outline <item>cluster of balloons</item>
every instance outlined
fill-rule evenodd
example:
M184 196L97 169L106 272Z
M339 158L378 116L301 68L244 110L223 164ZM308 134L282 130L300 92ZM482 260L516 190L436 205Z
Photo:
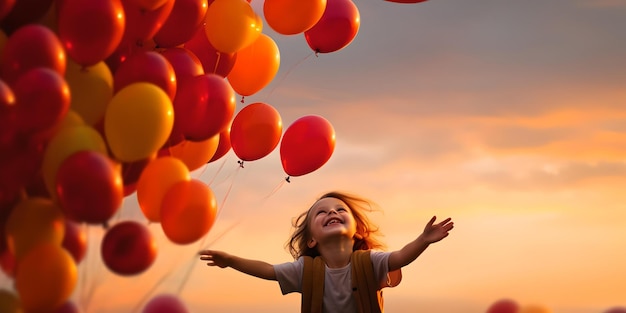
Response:
M494 302L487 308L486 313L552 313L553 311L545 306L533 304L525 305L521 305L516 301L512 299L508 298L503 298ZM626 307L612 307L600 313L626 313Z
M231 150L243 161L253 161L265 157L280 145L280 159L287 177L305 175L318 169L329 160L335 148L335 132L329 121L319 115L307 115L296 120L284 130L279 112L269 104L258 102L247 105L237 112L235 95L250 96L267 86L277 73L280 63L279 49L274 40L263 32L264 21L279 35L301 34L315 53L330 53L346 47L356 36L360 23L359 10L351 0L264 0L262 16L257 14L248 0L2 0L0 4L0 266L6 275L14 279L16 293L0 290L0 312L75 312L76 308L69 300L77 281L77 265L84 258L87 244L85 226L104 225L105 235L99 244L102 261L110 271L120 275L135 275L148 270L158 254L155 240L145 224L131 220L111 222L125 197L136 192L138 204L147 220L161 225L164 233L172 242L183 245L197 241L209 232L216 218L217 204L211 188L202 181L191 178L190 172L219 159ZM154 297L143 312L157 312L154 307L179 304L171 296ZM391 2L416 3L424 0Z

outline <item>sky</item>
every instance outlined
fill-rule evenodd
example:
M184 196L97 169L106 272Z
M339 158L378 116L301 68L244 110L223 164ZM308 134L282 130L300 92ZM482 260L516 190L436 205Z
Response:
M418 4L400 4L381 1L357 1L361 24L356 38L341 51L315 55L301 35L278 35L265 24L263 32L274 39L280 50L280 69L271 83L258 93L245 97L245 104L264 101L279 110L285 127L301 116L315 114L327 118L336 131L336 148L328 163L316 171L285 182L278 149L262 159L248 162L241 169L232 150L223 158L191 173L193 177L207 182L218 198L219 216L211 231L201 241L183 246L168 242L158 224L149 225L160 246L156 264L140 275L122 278L107 271L98 259L98 246L90 245L87 257L79 266L79 283L73 297L86 313L139 312L142 304L154 294L175 293L192 312L292 312L299 308L299 294L281 295L277 282L257 279L229 269L208 267L196 257L199 249L210 248L275 264L293 260L283 247L290 233L292 219L309 207L325 191L341 190L365 196L378 204L380 210L369 217L380 226L388 251L399 249L419 235L430 216L451 217L456 225L447 239L432 245L415 261L403 269L403 282L384 291L387 312L482 313L497 300L509 297L522 306L538 306L552 313L602 313L613 306L626 306L626 194L622 189L626 180L626 110L622 107L626 101L626 0L470 1L432 0ZM118 219L142 219L134 194L126 198ZM89 228L89 242L98 242L102 229ZM251 0L256 12L262 12L262 0Z

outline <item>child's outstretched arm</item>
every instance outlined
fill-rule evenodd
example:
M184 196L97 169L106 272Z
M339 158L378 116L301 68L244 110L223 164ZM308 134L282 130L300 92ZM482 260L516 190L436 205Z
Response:
M423 233L414 240L403 247L402 249L392 252L389 257L389 271L393 271L401 268L411 263L431 244L439 241L448 236L449 232L454 226L450 218L445 219L439 223L435 224L436 216L433 216L424 229Z
M221 268L229 267L246 274L269 280L276 280L276 276L273 265L263 261L247 259L232 255L222 251L210 250L204 250L199 253L201 255L200 259L207 262L207 266L217 266Z

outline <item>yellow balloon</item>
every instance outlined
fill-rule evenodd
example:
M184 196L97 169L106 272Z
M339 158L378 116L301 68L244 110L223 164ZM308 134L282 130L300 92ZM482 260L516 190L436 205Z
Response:
M7 290L0 290L0 312L7 313L24 313L21 307L20 302L16 295L12 293Z
M221 52L228 53L234 53L254 42L262 32L263 26L262 20L254 11L249 2L245 0L215 0L210 5L205 16L204 30L208 40L215 49Z
M19 269L21 260L34 247L42 243L52 243L60 246L65 232L65 223L63 214L59 207L53 203L50 199L44 198L26 198L17 204L13 209L10 214L5 227L8 247L15 257Z
M188 181L191 179L189 171L187 167L180 159L170 156L164 156L153 160L148 163L142 172L137 183L137 200L144 215L151 222L161 222L161 206L163 197L168 190L175 184L182 181Z
M56 174L59 167L65 159L75 152L86 150L98 151L108 156L106 144L100 133L90 126L86 125L80 125L70 126L66 124L67 127L61 127L55 135L51 139L47 146L43 156L42 169L43 177L46 187L54 199L56 196Z
M271 82L278 71L280 63L280 53L277 45L272 38L265 34L261 34L251 45L239 51L233 67L227 77L234 91L243 96L251 95L259 91Z
M107 106L113 96L113 77L109 68L103 61L88 67L83 67L72 60L68 58L65 77L71 92L71 109L77 112L88 125L95 125L101 121L104 116Z
M197 142L185 140L178 144L167 149L168 154L179 159L184 163L190 171L195 170L208 163L215 153L219 144L219 134L206 140Z
M120 162L131 162L146 159L155 153L168 139L173 126L174 116L173 105L168 95L160 88L153 84L145 82L137 82L123 88L114 95L106 110L104 124L105 137L112 153Z
M75 288L77 279L77 270L76 265L71 255L61 246L48 243L44 243L33 248L23 259L19 264L15 279L15 286L22 304L23 309L28 312L53 312L61 305L68 300Z

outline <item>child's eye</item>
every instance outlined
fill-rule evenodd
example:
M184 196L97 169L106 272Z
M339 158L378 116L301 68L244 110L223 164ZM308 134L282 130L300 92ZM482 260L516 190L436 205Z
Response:
M315 214L318 215L323 213L326 213L326 211L322 210L319 211Z
M338 210L336 211L340 212L344 212L348 211L344 208L341 207L336 209Z

